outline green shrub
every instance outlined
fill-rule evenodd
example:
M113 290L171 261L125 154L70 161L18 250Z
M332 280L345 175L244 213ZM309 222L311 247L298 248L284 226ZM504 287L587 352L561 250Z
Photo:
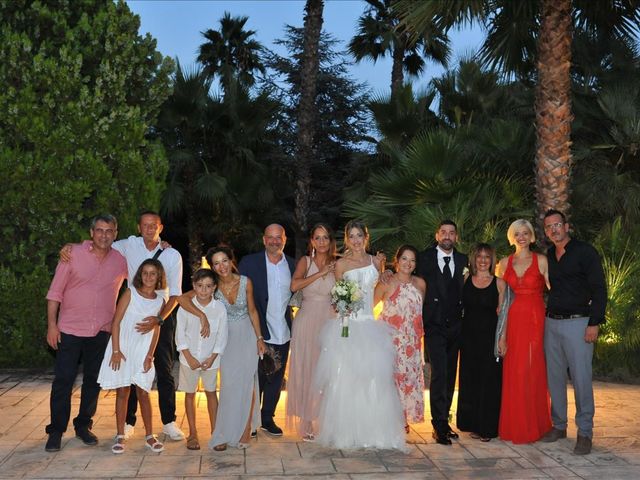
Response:
M47 324L45 296L51 280L51 275L42 261L32 266L31 271L21 274L17 274L9 268L0 266L0 303L2 307L0 311L0 368L15 367L40 367L50 365L53 359L46 342L46 330Z

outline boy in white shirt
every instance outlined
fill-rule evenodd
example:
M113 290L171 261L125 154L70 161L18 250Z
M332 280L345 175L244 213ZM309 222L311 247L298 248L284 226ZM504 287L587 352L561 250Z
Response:
M196 450L200 449L196 425L196 418L195 395L199 379L201 379L206 393L208 411L212 433L214 429L218 403L216 393L216 384L217 374L220 362L220 357L226 345L228 333L226 309L222 303L213 298L216 282L215 273L209 269L199 269L194 273L192 280L195 296L192 300L193 304L206 314L210 327L210 335L206 338L201 336L201 323L198 317L180 308L177 313L176 340L177 349L180 353L180 369L178 391L185 391L185 409L190 431L187 440L187 449Z

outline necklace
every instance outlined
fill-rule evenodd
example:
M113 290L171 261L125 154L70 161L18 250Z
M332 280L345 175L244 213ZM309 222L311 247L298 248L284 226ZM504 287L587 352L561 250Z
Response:
M219 287L222 291L225 296L228 297L235 287L239 282L239 280L233 280L229 282L229 286L228 287L223 284L223 282L219 282Z

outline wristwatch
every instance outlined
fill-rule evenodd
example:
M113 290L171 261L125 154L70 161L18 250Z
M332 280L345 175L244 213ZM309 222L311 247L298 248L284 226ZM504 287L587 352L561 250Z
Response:
M165 321L159 314L156 318L158 319L158 324L159 326L163 326L163 325Z

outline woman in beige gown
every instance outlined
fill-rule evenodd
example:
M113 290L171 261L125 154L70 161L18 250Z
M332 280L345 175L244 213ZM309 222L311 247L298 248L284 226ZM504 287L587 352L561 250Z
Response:
M291 290L295 292L302 289L302 303L293 321L287 392L287 428L295 428L304 441L313 441L315 437L314 421L317 415L318 392L313 387L315 369L320 353L319 336L325 323L336 316L330 302L330 292L335 282L334 271L336 248L335 238L330 227L323 224L318 224L313 227L309 244L309 254L299 260L291 282Z

